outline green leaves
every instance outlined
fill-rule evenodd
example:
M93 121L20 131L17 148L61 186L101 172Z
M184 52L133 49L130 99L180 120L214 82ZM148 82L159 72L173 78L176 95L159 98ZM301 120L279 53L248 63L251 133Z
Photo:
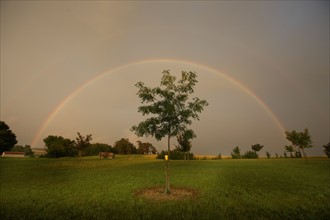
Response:
M142 122L137 126L133 126L131 130L135 132L136 135L140 136L149 135L154 136L158 141L167 135L171 136L175 136L187 130L187 126L192 124L192 119L199 119L198 114L203 111L204 107L208 105L207 101L196 97L189 100L189 95L194 92L194 87L197 83L197 76L195 72L191 72L182 71L181 75L181 79L177 80L176 76L171 75L170 70L164 70L159 87L152 88L145 86L144 82L139 82L134 85L138 88L137 94L143 105L138 108L138 112L142 113L142 115L152 115L152 117ZM196 135L191 135L192 139Z
M293 144L291 145L298 146L300 149L309 148L313 147L311 137L307 128L302 132L298 132L294 130L290 132L288 131L285 132L287 139Z

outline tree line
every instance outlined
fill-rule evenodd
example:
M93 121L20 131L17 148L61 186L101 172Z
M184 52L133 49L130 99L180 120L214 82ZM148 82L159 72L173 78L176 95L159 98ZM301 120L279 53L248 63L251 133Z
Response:
M84 137L78 132L78 136L76 140L72 140L59 136L50 135L43 140L46 146L47 157L74 157L79 156L79 148L81 148L81 156L90 156L97 155L101 152L111 152L117 154L158 154L157 150L151 143L138 141L136 146L132 143L127 138L123 138L115 142L114 146L104 143L90 143L91 139L91 134L90 138ZM285 145L284 150L283 157L288 158L300 158L303 156L307 156L304 149L312 147L312 141L308 129L301 132L294 131L286 131L287 138L291 143L291 145ZM0 121L0 154L5 151L23 152L28 156L33 156L34 153L30 145L17 145L17 139L15 134L11 131L9 127L4 121ZM178 143L174 150L171 150L172 159L193 159L194 155L190 151L192 146L190 140L179 136L177 139ZM264 146L260 144L251 145L251 150L248 151L242 154L241 149L237 146L231 151L231 157L235 159L242 158L259 158L259 152ZM321 146L324 148L323 151L330 159L330 141L328 144ZM161 151L156 158L163 159L167 153L167 151ZM267 150L266 155L268 159L272 156ZM283 156L275 153L274 157L279 157ZM84 141L88 141L86 145L81 145Z
M305 150L307 148L313 148L311 136L309 133L309 131L306 127L303 132L297 132L296 130L288 131L285 132L287 140L291 142L291 145L285 145L284 148L284 152L283 157L288 158L286 157L295 158L302 158L302 156L307 157ZM265 146L258 144L252 145L252 150L249 150L243 154L241 154L240 148L237 146L233 149L231 153L231 157L234 159L247 158L259 158L259 154L257 153ZM323 146L324 148L324 152L330 159L330 141L328 144ZM270 158L271 154L267 151L266 154L267 158ZM276 152L274 157L278 158L279 156ZM288 155L289 152L289 157Z
M89 143L92 139L92 135L82 136L78 131L77 135L76 140L71 140L67 138L60 136L56 136L50 135L43 140L46 146L46 157L58 158L61 157L73 157L92 156L99 155L100 152L110 152L116 154L156 154L157 150L151 143L138 141L137 143L138 145L137 147L126 138L122 138L116 141L113 146L105 143Z

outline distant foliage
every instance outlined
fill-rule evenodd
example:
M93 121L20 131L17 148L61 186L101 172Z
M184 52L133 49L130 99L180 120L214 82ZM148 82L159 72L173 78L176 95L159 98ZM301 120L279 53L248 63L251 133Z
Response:
M56 136L50 135L44 139L44 142L46 146L46 157L54 158L65 157L74 157L78 155L78 151L76 147L75 146L75 142L69 139L65 138L61 136Z
M122 138L122 139L115 142L113 149L114 153L119 154L136 154L137 152L137 150L133 143L130 142L129 139Z
M330 141L328 144L323 146L324 148L324 152L328 157L329 159L330 157Z
M25 145L24 147L20 145L15 145L11 150L11 151L16 152L25 152L23 153L27 156L33 156L34 154L34 153L31 148L30 145Z
M150 143L146 142L137 141L138 145L137 152L139 154L156 154L157 152L156 148Z
M251 146L252 150L256 151L254 152L259 152L264 146L260 144L255 144Z
M309 148L313 147L311 137L309 133L309 131L306 127L303 132L298 132L294 130L290 132L291 131L287 131L285 132L287 140L289 140L292 144L293 146L298 148L299 154L295 157L299 156L301 157L300 149L302 151L305 158L306 158L305 148Z
M4 121L0 121L0 153L1 153L5 151L10 151L17 143L16 135L11 131L9 127Z
M100 152L111 152L113 153L114 151L111 145L106 144L102 143L93 143L95 144L91 144L84 149L83 150L83 155L88 156L95 156L99 155Z
M286 152L290 153L290 157L293 158L294 157L293 152L295 152L294 147L291 145L285 145L285 147L284 147Z
M268 159L272 156L271 155L267 150L266 155Z
M232 159L240 159L241 158L240 149L237 145L232 151L231 153Z
M258 158L258 153L257 155L256 151L249 151L245 152L242 156L242 158L247 159L253 159Z

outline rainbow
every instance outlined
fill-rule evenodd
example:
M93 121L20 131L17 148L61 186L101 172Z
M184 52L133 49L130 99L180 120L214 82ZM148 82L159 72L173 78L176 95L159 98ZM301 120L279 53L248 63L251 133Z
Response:
M258 105L264 109L271 118L276 125L283 134L286 129L267 104L250 89L241 82L211 67L195 62L183 60L173 59L147 59L149 60L144 60L127 63L126 64L109 69L106 71L98 74L94 77L88 80L82 84L60 102L48 115L35 135L31 144L32 147L35 147L38 142L41 138L41 136L45 130L56 116L66 104L70 102L73 98L87 87L92 84L99 80L105 76L130 67L138 65L157 63L164 63L181 64L194 66L203 69L220 76L228 81L240 89L255 101Z

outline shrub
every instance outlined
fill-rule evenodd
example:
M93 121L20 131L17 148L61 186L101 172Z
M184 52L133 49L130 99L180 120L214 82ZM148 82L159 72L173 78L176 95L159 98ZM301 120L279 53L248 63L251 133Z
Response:
M240 159L241 158L240 149L237 145L232 151L231 153L232 159Z
M242 158L249 159L258 158L258 156L256 152L254 151L249 151L245 152L242 156Z

